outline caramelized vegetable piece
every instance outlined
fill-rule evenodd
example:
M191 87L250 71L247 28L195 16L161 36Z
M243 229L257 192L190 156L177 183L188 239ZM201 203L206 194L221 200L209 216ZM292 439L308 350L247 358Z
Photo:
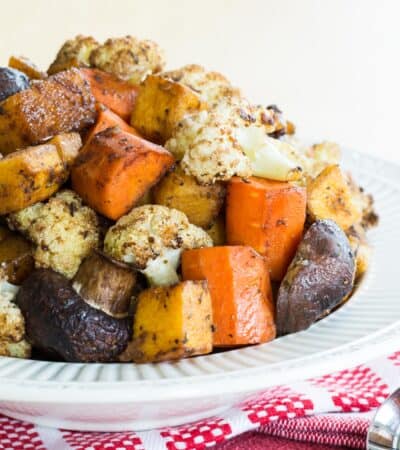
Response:
M64 182L68 179L70 166L76 157L81 146L81 140L78 133L69 133L54 138L49 143L27 148L12 153L0 160L0 215L18 211L38 202L46 199L56 192Z
M133 340L128 346L127 350L119 357L123 361L133 361L137 363L153 362L177 359L190 356L209 353L212 349L212 311L210 295L205 281L185 281L174 286L152 288L141 292L138 296L133 326Z
M36 348L48 354L57 355L70 362L102 362L115 361L120 353L125 350L131 335L131 326L128 319L118 319L110 316L86 303L75 291L67 278L49 269L40 269L34 271L24 282L17 295L16 302L23 314L25 321L27 339Z
M27 58L22 56L18 57L14 56L11 56L8 63L9 67L16 69L22 72L27 75L29 79L38 80L47 78L47 73L42 71L31 61Z
M198 226L205 228L209 227L218 214L223 204L225 196L225 186L221 183L217 183L209 185L202 185L198 183L195 177L185 174L183 170L178 166L174 171L167 174L154 189L153 195L155 203L180 210L185 213L191 223Z
M117 115L110 110L102 106L99 110L97 121L93 128L89 132L85 139L85 143L89 142L93 137L95 135L109 128L118 127L122 130L133 134L140 137L140 135L134 128L130 126L122 119Z
M0 102L13 95L19 92L29 88L29 80L25 74L17 70L9 68L4 67L0 67Z
M131 124L136 129L146 138L156 143L163 144L171 137L174 128L185 115L204 109L206 105L201 100L199 96L192 90L182 84L174 82L157 75L150 75L145 80L140 87L131 118Z
M95 308L99 309L111 316L120 318L128 315L131 299L134 292L136 281L136 273L128 266L120 262L113 260L96 249L83 261L78 271L73 280L73 287L82 298L89 304Z
M273 181L253 177L247 180L235 177L229 182L227 193L226 224L227 242L234 245L238 244L249 245L266 258L272 280L280 281L283 277L301 239L303 231L306 213L306 192L304 188L293 185L289 183Z
M126 132L113 128L97 134L81 152L72 171L72 182L73 188L83 199L86 203L98 212L111 219L116 220L129 211L139 200L163 175L174 163L172 155L165 149Z
M355 277L357 281L368 269L371 251L370 245L369 245L367 240L366 235L364 228L360 225L356 225L349 228L346 232L346 234L349 240L350 246L355 256L356 268L356 273Z
M270 341L275 337L274 308L269 277L264 259L249 247L239 246L225 246L188 250L183 252L182 259L182 272L184 280L207 280L212 300L215 331L213 337L213 345L220 347L253 344Z
M314 322L330 313L332 309L341 303L352 292L355 270L355 264L353 254L346 236L336 223L330 220L322 220L316 222L309 228L304 237L281 285L279 290L277 304L277 328L280 335L291 333L306 329Z
M30 88L13 95L0 104L0 152L6 154L27 146L40 143L51 137L64 132L79 131L94 123L96 117L95 102L90 90L89 84L79 71L74 69L69 71L63 72L33 84Z
M312 220L327 219L333 219L344 231L353 225L360 221L362 217L362 205L357 201L356 194L352 194L351 189L346 178L338 165L333 165L327 167L313 180L307 185L307 205L308 213Z
M206 231L211 238L213 242L214 246L222 246L226 244L225 222L224 217L225 216L221 215L216 218L216 219Z
M20 285L33 270L34 266L34 260L32 254L31 244L22 236L9 230L5 227L0 226L0 267L8 282L15 285Z
M97 102L101 103L110 109L124 120L129 121L136 99L138 88L130 83L119 79L113 75L97 69L81 69L82 73L90 83L91 91Z

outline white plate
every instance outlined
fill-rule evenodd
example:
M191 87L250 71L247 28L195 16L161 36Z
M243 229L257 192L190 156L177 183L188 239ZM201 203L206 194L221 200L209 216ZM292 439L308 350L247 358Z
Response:
M86 364L54 363L6 358L0 359L0 413L44 425L71 429L109 431L132 429L139 430L178 424L206 417L221 411L268 387L319 375L363 362L378 355L399 349L400 343L400 290L398 262L400 239L400 167L359 153L347 151L344 156L344 165L352 171L356 179L375 196L377 210L381 218L380 225L368 235L375 250L370 269L362 284L350 301L337 311L305 331L284 337L267 344L169 363L139 365L129 364Z

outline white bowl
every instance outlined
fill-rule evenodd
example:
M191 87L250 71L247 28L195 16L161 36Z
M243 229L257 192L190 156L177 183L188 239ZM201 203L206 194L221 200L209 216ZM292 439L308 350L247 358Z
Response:
M400 290L398 261L400 250L400 167L353 151L345 151L343 164L352 171L356 179L375 197L381 224L369 234L374 251L370 268L360 287L343 307L305 331L277 339L271 343L168 363L138 365L130 364L79 364L24 360L0 358L0 412L12 417L47 426L79 430L115 431L120 430L140 430L184 423L213 415L273 385L288 383L353 366L379 355L397 350L400 342Z

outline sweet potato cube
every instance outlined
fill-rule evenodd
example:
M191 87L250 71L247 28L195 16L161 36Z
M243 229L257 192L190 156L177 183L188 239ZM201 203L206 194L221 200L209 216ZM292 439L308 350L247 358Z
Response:
M88 81L90 85L92 93L96 100L96 101L110 109L119 116L125 120L129 121L136 99L138 87L128 82L118 78L112 74L96 69L81 69L81 72Z
M204 109L205 105L194 91L182 84L169 80L157 75L150 75L145 80L140 87L131 118L131 124L136 129L146 138L154 142L163 144L171 137L172 131L181 119L187 114Z
M132 361L139 363L152 362L176 359L196 355L209 353L212 349L212 310L210 294L205 281L186 281L173 286L151 288L141 292L138 297L133 327L133 340L126 353Z
M81 146L81 140L78 133L67 133L56 137L45 144L30 147L12 153L0 160L0 215L17 211L38 202L46 199L56 192L62 184L66 182L69 176L69 168L76 157Z
M230 180L227 191L226 222L227 243L234 245L249 245L266 258L269 271L272 280L280 281L284 276L302 237L306 214L306 189L289 183L253 177L247 180L236 177Z
M92 137L97 134L109 128L118 127L122 130L133 134L137 136L141 137L139 133L132 127L116 114L103 106L100 106L96 123L89 131L85 138L85 143L89 142Z
M214 326L213 345L219 347L234 346L261 343L273 340L276 334L274 319L274 307L269 277L265 260L252 249L244 246L222 246L218 247L203 248L184 251L182 257L182 272L184 280L207 280L211 295L213 310L213 322Z
M168 151L161 147L117 128L109 128L94 136L80 153L72 170L72 187L82 198L86 203L98 212L111 219L116 220L128 212L140 199L164 174L174 164L174 158Z
M89 84L79 71L75 70L65 71L44 80L38 81L29 88L9 97L0 104L0 153L6 154L27 146L41 143L51 137L64 132L79 131L94 123L97 113L95 107L95 102L90 90Z

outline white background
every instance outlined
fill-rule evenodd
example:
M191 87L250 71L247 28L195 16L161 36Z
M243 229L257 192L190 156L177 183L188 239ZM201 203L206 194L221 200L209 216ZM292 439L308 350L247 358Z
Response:
M317 139L327 138L348 146L400 162L400 150L397 140L397 130L399 121L400 81L399 59L400 55L400 0L157 0L53 0L1 1L0 62L6 64L9 54L22 54L30 57L44 68L48 66L60 45L68 38L78 33L92 34L99 39L130 34L157 40L166 50L169 68L189 63L199 63L225 73L255 101L278 104L295 123L300 135Z

